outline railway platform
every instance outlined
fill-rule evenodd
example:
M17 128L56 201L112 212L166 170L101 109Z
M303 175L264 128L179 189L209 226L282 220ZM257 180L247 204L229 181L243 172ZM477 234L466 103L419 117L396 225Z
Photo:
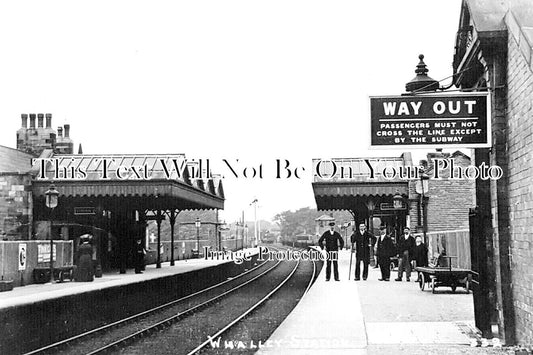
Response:
M40 284L31 284L26 286L16 287L10 292L0 292L0 311L5 308L21 306L47 300L75 295L77 294L101 290L108 288L117 287L190 272L201 269L227 263L227 260L207 260L201 259L194 259L176 260L174 266L170 266L170 262L161 262L161 268L156 268L155 264L146 265L146 268L142 274L135 274L133 269L128 269L125 274L119 274L117 270L104 272L101 278L96 278L91 282L76 282L70 281ZM251 255L256 255L258 251L256 247L244 250Z
M348 281L350 251L341 251L339 255L339 267L340 281L325 281L325 266L315 283L291 313L264 344L257 354L443 354L486 354L501 353L502 349L471 347L479 338L474 326L473 295L459 290L453 294L451 289L439 288L434 295L430 290L421 291L415 280L416 274L412 275L411 282L394 282L397 275L394 271L389 282L379 281L380 275L379 269L370 268L367 281L354 281L354 265L352 265L352 275Z
M227 259L199 259L175 260L175 265L171 267L169 262L162 263L160 269L153 265L147 265L143 274L135 274L133 269L128 269L126 274L119 274L118 271L104 273L101 278L96 278L91 282L76 282L72 281L57 283L33 284L15 288L11 291L0 293L0 323L4 325L3 337L0 341L0 354L23 353L86 330L91 329L144 310L225 280L253 266L254 261L245 261L239 264ZM257 248L245 249L253 259L257 259Z

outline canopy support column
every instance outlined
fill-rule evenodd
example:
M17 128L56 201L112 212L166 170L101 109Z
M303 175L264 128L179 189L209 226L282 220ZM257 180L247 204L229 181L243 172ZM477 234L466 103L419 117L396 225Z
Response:
M157 257L156 268L161 268L161 223L164 218L163 214L162 216L162 211L158 209L156 213L157 233Z
M171 230L171 256L170 265L173 266L175 265L174 256L174 229L176 220L178 215L180 211L177 211L173 209L171 211L170 209L169 219Z

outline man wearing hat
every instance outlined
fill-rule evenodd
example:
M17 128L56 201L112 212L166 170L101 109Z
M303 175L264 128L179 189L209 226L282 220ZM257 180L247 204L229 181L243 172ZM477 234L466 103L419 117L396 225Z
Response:
M380 281L389 281L390 277L390 258L395 255L395 250L394 245L391 239L387 234L387 230L386 226L380 226L380 235L376 243L377 247L377 255L380 262L379 264L381 271L381 276Z
M370 261L370 250L372 246L372 242L373 236L366 230L366 226L364 223L360 223L357 231L354 232L351 237L352 249L356 251L355 281L360 280L360 263L363 262L363 272L362 274L363 280L366 280L368 276L368 268Z
M404 229L404 235L400 236L397 241L397 251L399 260L398 271L398 276L394 281L402 281L403 270L405 269L406 275L406 281L410 282L411 266L411 260L413 255L413 251L415 247L415 240L410 232L410 228L406 226Z
M329 222L330 230L323 233L323 234L319 240L318 243L321 249L324 249L324 241L325 245L327 254L326 267L326 281L330 281L331 271L331 264L333 260L334 275L335 281L339 281L338 266L338 250L343 248L344 242L340 234L335 231L335 222Z
M143 244L143 242L142 238L138 238L136 241L135 248L135 273L138 274L142 273L142 272L144 265L144 255L146 254L146 250Z

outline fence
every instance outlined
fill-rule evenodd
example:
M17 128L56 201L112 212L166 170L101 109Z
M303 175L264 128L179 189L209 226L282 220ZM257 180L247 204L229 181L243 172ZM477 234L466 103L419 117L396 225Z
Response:
M33 283L33 270L37 267L49 267L50 263L50 242L45 240L22 240L20 241L0 241L1 271L1 280L6 281L13 281L13 286L20 286ZM60 267L73 265L73 241L55 240L53 254L54 266Z

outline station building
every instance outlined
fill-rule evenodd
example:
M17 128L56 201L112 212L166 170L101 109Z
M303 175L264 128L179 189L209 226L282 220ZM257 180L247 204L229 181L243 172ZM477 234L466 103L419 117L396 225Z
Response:
M497 179L456 180L452 179L429 179L427 193L420 194L422 181L403 181L399 179L370 179L365 159L337 159L338 166L347 165L344 171L352 174L349 178L332 172L331 164L319 175L315 169L313 188L318 208L323 210L334 209L349 209L357 221L363 221L371 226L377 223L392 226L396 234L405 225L419 233L425 231L431 251L444 247L448 253L469 261L474 278L473 282L475 323L484 336L490 338L495 334L508 345L514 344L528 346L533 342L533 247L533 100L533 3L528 0L463 0L453 56L454 84L463 92L488 92L492 110L489 123L491 130L491 147L472 149L471 159L458 152L451 155L456 161L475 166L499 166L504 175ZM405 154L398 158L382 158L382 164L399 167L411 165L410 156ZM428 175L431 175L431 162L435 155L428 157ZM449 244L453 239L456 244L456 253Z
M470 230L475 243L472 247L473 268L479 275L480 290L474 296L474 302L477 327L485 333L490 333L491 325L497 325L499 337L509 344L531 345L533 341L533 243L533 32L533 3L528 0L501 1L497 0L463 0L453 59L455 85L466 91L489 91L493 113L490 119L492 130L492 147L485 149L476 149L474 155L475 164L499 165L505 174L498 180L476 181L476 208L472 210Z
M160 228L161 222L166 219L171 223L171 242L174 243L174 226L178 214L183 210L224 209L224 194L221 180L215 177L198 178L189 168L184 154L147 155L98 155L74 154L69 124L52 130L52 114L21 114L22 126L17 132L17 149L0 146L0 225L2 265L1 281L11 281L15 286L32 283L36 278L31 272L36 268L44 268L50 264L50 249L52 244L54 267L62 267L76 262L76 252L82 235L91 234L93 247L93 262L97 271L117 269L122 273L132 266L132 251L136 239L142 239L147 245L146 228L148 221L154 220ZM172 248L171 257L174 261L185 247L189 256L194 248L198 252L198 246L192 241L185 245L179 244ZM57 208L47 208L45 203L46 195L52 188L52 182L58 195ZM155 262L159 268L161 261L160 248L156 248ZM157 239L159 246L160 232ZM185 167L180 170L176 166Z
M469 209L474 207L474 180L458 178L458 171L471 166L471 159L459 150L452 154L439 151L427 154L427 160L414 164L410 153L404 153L399 157L365 158L350 158L325 160L317 159L313 160L314 174L312 185L318 210L346 210L351 213L356 226L360 223L365 223L374 235L379 235L379 226L386 226L390 234L395 238L402 234L404 228L409 227L413 233L422 236L428 246L431 257L444 252L457 257L452 260L454 266L470 268ZM455 176L450 176L454 172L444 164L453 162L455 169Z

